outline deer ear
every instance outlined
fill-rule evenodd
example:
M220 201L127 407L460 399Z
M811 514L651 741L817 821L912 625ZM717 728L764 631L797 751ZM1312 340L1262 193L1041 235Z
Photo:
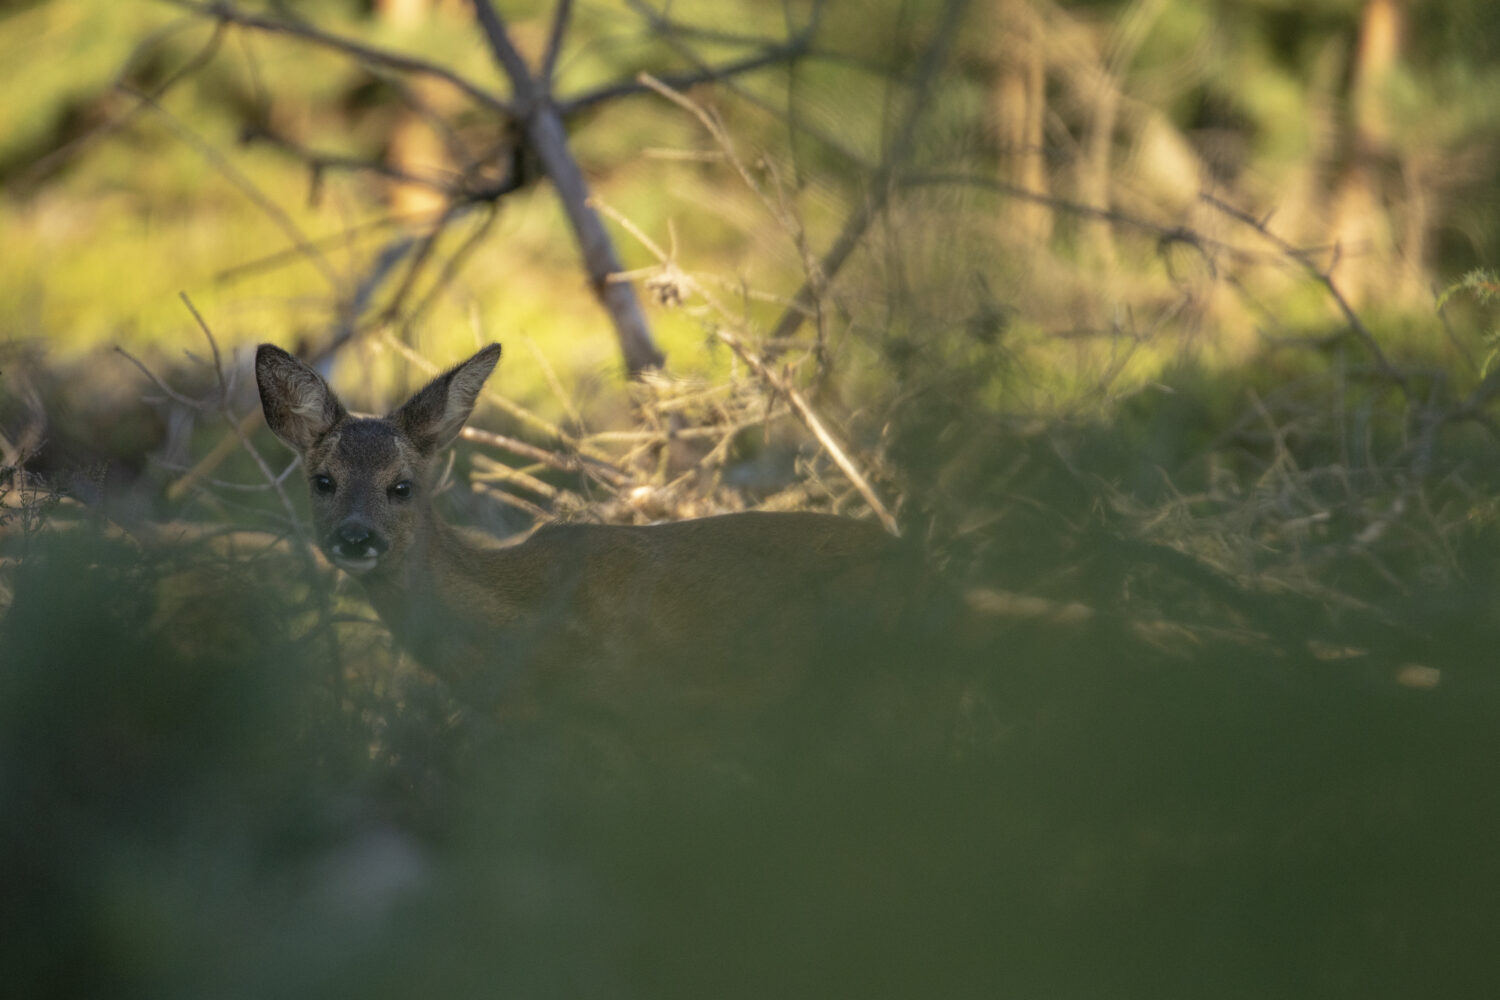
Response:
M454 440L470 416L479 392L500 358L501 346L493 342L465 361L436 378L389 416L422 454L431 454Z
M345 410L325 381L312 369L285 351L271 344L263 344L257 349L255 367L257 384L267 424L278 438L301 454L346 416Z

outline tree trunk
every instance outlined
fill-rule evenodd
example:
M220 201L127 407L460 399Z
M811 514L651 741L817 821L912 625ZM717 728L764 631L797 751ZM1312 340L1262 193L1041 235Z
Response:
M996 0L994 10L997 74L991 106L992 121L999 147L1000 168L1004 182L1031 193L1043 196L1050 194L1045 160L1043 127L1046 108L1046 58L1043 22L1028 0ZM1050 238L1053 226L1052 210L1046 205L1026 199L1014 199L1006 220L1015 231L1042 243Z
M1364 9L1350 77L1343 167L1336 181L1332 202L1331 238L1341 251L1336 273L1342 293L1357 305L1369 290L1399 287L1399 265L1391 220L1384 205L1386 191L1381 179L1381 166L1391 157L1390 128L1385 89L1399 58L1402 30L1401 13L1396 0L1368 0Z

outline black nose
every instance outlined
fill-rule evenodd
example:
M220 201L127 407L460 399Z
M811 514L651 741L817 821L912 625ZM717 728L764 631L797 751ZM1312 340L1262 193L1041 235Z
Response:
M383 536L364 523L350 520L338 526L333 533L330 547L336 554L349 558L362 558L381 555L389 549L389 544Z

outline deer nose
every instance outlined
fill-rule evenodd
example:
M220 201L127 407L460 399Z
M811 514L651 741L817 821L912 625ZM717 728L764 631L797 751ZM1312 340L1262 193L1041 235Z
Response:
M347 559L374 559L385 553L389 548L389 544L382 535L375 531L368 525L358 521L347 521L336 528L331 539L331 548L334 554Z

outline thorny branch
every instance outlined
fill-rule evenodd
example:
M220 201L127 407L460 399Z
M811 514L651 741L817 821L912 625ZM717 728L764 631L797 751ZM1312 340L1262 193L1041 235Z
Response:
M728 347L751 369L762 383L787 402L798 419L814 436L825 451L859 493L888 532L899 536L900 530L894 517L849 454L803 394L773 370L771 366L744 342L742 338L726 326L737 323L732 312L695 278L677 269L669 254L622 216L601 205L604 210L635 235L657 259L662 268L671 272L673 282L682 286L684 291L706 302L720 320L713 328L713 336ZM737 164L737 169L743 170L743 164Z

